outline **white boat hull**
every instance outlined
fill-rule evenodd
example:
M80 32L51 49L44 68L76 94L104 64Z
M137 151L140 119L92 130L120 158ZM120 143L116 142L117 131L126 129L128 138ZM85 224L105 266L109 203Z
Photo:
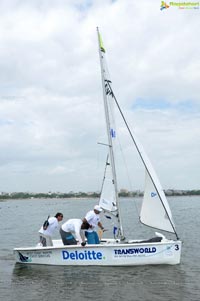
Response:
M17 248L14 249L15 258L18 263L29 264L33 264L71 266L75 265L78 266L87 266L91 265L98 266L123 266L146 265L167 264L174 265L180 263L181 251L181 241L164 240L164 242L148 243L140 243L130 242L121 244L111 239L103 241L98 245L86 245L85 247L70 245L72 246L63 246L61 241L54 241L54 246L50 247Z

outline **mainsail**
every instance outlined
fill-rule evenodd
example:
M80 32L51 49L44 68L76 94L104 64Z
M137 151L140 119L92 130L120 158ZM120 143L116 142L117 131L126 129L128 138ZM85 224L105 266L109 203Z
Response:
M115 167L114 147L116 135L115 121L114 117L113 106L115 102L111 86L112 83L110 79L105 59L105 49L103 45L102 39L99 32L97 27L98 40L99 42L99 51L101 70L102 82L103 94L104 106L106 122L108 142L109 154L109 165L107 165L102 191L100 199L100 206L109 212L115 211L115 217L117 217L118 228L118 232L117 236L122 239L124 238L120 212L118 194L117 179Z

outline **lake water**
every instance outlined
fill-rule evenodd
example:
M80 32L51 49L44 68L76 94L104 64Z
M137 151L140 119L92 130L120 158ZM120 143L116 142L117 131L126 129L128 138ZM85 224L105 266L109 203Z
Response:
M148 266L126 267L73 267L51 266L36 266L15 264L12 251L13 247L31 246L36 244L38 239L38 229L49 214L53 215L60 210L64 215L64 221L70 218L81 218L96 204L95 200L74 199L16 200L9 200L0 202L0 294L0 300L8 301L21 300L40 300L44 301L59 300L123 300L130 301L149 300L197 301L200 297L200 266L199 233L200 197L174 197L168 199L172 210L178 233L183 243L181 264L173 266ZM154 236L153 230L141 225L138 221L137 210L141 200L122 199L121 204L124 228L127 237L136 238L148 238ZM108 229L108 221L102 218L104 224ZM108 230L104 235L112 237Z

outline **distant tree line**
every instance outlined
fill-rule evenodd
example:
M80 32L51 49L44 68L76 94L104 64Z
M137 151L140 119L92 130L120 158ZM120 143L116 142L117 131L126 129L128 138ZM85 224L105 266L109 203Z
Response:
M97 198L101 195L100 194L99 192L93 192L89 193L83 192L74 192L72 191L68 193L53 192L45 193L36 193L20 192L6 193L2 192L0 195L0 199L19 199L40 198L90 198ZM200 190L175 190L169 189L171 190L165 190L165 194L168 196L191 196L200 195ZM119 193L119 197L139 197L143 196L143 192L139 191L131 191L121 190Z

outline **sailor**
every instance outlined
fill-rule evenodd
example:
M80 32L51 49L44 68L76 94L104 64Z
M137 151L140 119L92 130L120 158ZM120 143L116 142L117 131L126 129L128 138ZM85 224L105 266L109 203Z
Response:
M83 220L83 222L87 222L91 225L89 229L86 232L85 230L85 235L87 239L88 244L99 244L100 242L97 232L96 233L95 229L98 225L102 231L106 231L105 230L101 223L100 218L100 213L102 212L102 208L98 205L95 205L93 210L92 210L88 212Z
M61 227L60 230L60 234L64 245L80 245L85 246L86 243L85 240L84 230L89 228L91 226L87 223L82 223L84 222L80 219L70 219L64 223Z
M47 246L53 246L52 237L53 233L58 229L59 231L60 225L59 227L59 222L61 222L63 218L63 214L59 212L53 217L49 217L48 220L48 225L44 230L44 226L41 227L39 231L39 243L43 245L42 246L46 247Z

